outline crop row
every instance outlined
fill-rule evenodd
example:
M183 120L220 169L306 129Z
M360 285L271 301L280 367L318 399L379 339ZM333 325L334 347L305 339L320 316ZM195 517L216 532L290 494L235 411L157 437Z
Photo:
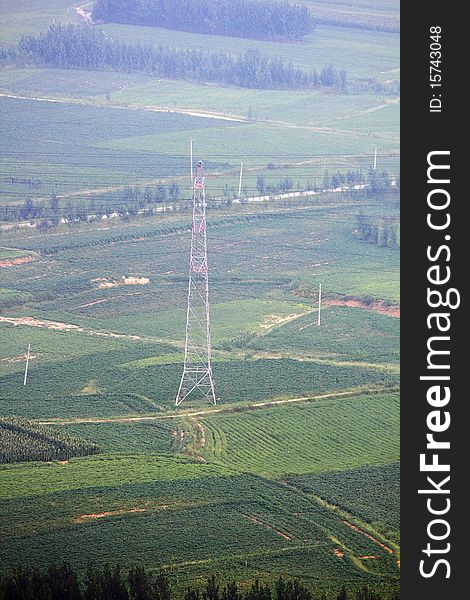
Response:
M399 530L399 499L400 495L399 466L397 462L387 465L362 467L357 469L318 474L312 474L297 476L289 478L289 482L305 492L315 494L347 511L355 514L383 531L393 530L395 537Z
M255 568L266 577L270 568L282 572L282 556L298 553L301 562L314 561L317 576L335 575L354 579L366 575L351 561L348 552L342 561L333 553L338 544L329 538L334 537L347 547L352 556L377 554L377 567L371 566L371 572L384 569L389 578L397 575L393 558L372 540L344 524L339 516L294 489L250 475L230 475L220 467L171 458L129 456L118 460L107 457L71 461L69 465L37 468L28 475L37 496L14 498L2 502L2 524L6 535L0 558L5 559L6 553L21 556L26 564L44 560L44 548L48 547L47 560L68 560L82 570L90 559L98 562L117 561L126 566L131 561L141 560L152 569L166 564L170 571L183 576L191 561L198 561L200 574L210 563L223 568L224 561L236 560L239 566L246 562L246 573ZM26 473L23 465L7 475L9 479L15 477L21 485ZM59 516L55 507L59 502L62 508ZM36 489L39 478L42 484L41 490ZM87 556L80 551L86 544ZM88 487L82 490L82 480ZM69 486L67 494L60 492ZM23 493L21 487L14 495ZM18 520L18 513L25 518Z
M27 397L23 386L21 373L14 373L0 378L2 393L0 397L0 410L4 414L43 418L99 417L171 410L181 375L182 363L158 364L136 369L122 368L118 364L140 357L130 352L111 351L47 364L36 363L30 370ZM398 378L396 374L349 366L340 366L285 359L265 359L261 360L235 360L215 362L213 368L217 392L222 402L238 402L247 403L275 398L317 395L334 390L349 389L361 386L388 386L397 384ZM201 406L201 399L196 397L187 403L188 408Z
M84 456L97 453L100 449L96 444L70 435L61 431L35 424L23 418L2 418L0 420L0 463L9 463L31 461L67 460L75 456Z
M223 432L224 440L220 459L226 464L237 468L270 476L283 476L291 474L321 473L348 469L365 465L377 465L397 461L399 455L398 432L398 400L395 394L377 394L377 395L342 398L334 398L246 412L241 418L237 413L209 415L204 418L209 424Z

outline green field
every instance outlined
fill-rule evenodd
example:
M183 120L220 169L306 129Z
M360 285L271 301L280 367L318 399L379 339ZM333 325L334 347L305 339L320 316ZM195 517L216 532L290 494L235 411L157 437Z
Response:
M17 523L18 500L13 497L2 501L2 515L18 525L4 530L10 551L22 552L25 563L33 560L48 547L48 556L53 560L64 556L63 537L68 537L66 555L73 563L85 567L86 561L81 550L84 543L92 555L98 552L108 561L118 560L125 565L137 560L151 567L156 557L161 564L171 565L177 586L182 590L188 581L198 581L205 569L210 568L226 577L235 574L242 583L255 576L269 582L273 573L286 572L302 576L307 583L335 590L337 581L346 579L356 583L383 578L385 569L397 572L394 558L375 542L346 525L332 512L294 488L247 474L228 473L223 467L201 465L178 459L147 459L140 463L130 457L110 461L90 459L49 468L50 474L43 469L9 471L5 474L33 483L44 478L51 483L47 496L40 492L45 486L32 487L28 482L28 496L21 498L22 513L29 518ZM80 467L92 476L81 489L66 487L71 475L75 486L80 483ZM41 515L40 529L33 532L28 524L36 520L39 510ZM359 557L373 554L378 556L372 565ZM135 476L130 477L124 467L132 463ZM342 560L334 555L335 548L345 551ZM315 564L316 569L304 574L309 564ZM53 485L53 476L59 477L60 485ZM189 543L191 536L197 537L197 544ZM61 507L60 514L54 508L58 503ZM290 511L296 505L296 516ZM95 488L87 485L96 481Z
M217 175L209 189L213 196L221 196L224 186L235 187L238 181L239 161L245 162L244 190L247 195L257 195L256 176L264 175L268 184L276 184L286 175L293 180L294 189L303 189L309 181L321 186L325 170L331 174L351 168L368 170L376 144L380 149L382 166L398 174L398 105L391 100L367 95L347 97L308 92L285 92L243 91L234 93L230 88L218 88L211 103L205 101L208 89L204 85L148 82L131 85L127 91L113 92L111 104L99 96L92 100L80 99L79 103L41 102L29 99L1 98L2 111L6 117L2 122L2 170L5 174L0 185L0 192L4 203L21 203L28 195L39 201L48 199L53 191L62 199L76 203L89 200L91 194L102 200L126 185L155 183L161 179L171 181L187 172L187 139L193 137L198 154L211 157L207 166ZM48 85L49 72L32 75L43 87L38 91L29 91L23 80L8 84L9 72L3 84L14 94L44 94L46 98L58 93ZM196 117L191 115L151 111L152 106L170 110L196 112L206 105L205 111L222 113L225 119ZM20 113L24 116L20 125L13 127L7 125ZM187 180L185 176L181 181L184 197L188 196ZM87 79L98 83L101 75L91 72ZM227 121L233 113L246 122ZM256 116L256 122L246 120L250 114ZM33 188L24 182L31 180L37 184ZM73 79L70 75L67 82L73 87ZM230 139L230 149L226 147L225 139ZM267 169L271 163L276 170Z
M84 539L90 556L127 565L137 558L151 568L165 564L177 589L202 580L208 569L243 582L257 577L268 582L281 573L298 576L307 584L333 592L341 581L393 586L397 579L399 513L397 504L384 506L379 495L392 481L387 469L398 461L398 319L363 308L325 305L321 328L317 327L316 287L323 280L326 303L348 289L351 280L365 297L375 285L375 298L392 301L398 297L398 252L358 241L353 234L357 200L253 214L211 215L209 234L211 251L215 375L222 413L216 413L195 398L175 413L173 401L181 370L188 241L185 215L161 218L135 226L93 227L49 233L3 233L24 253L35 253L37 260L0 272L0 279L29 294L29 300L5 312L0 326L4 342L0 359L2 415L17 414L51 423L69 433L99 445L105 454L58 463L3 466L2 515L16 526L8 529L6 551L32 563L48 546L48 559L62 556L64 535L69 540L66 558L79 568L85 568ZM96 280L117 280L125 273L149 278L145 286L97 287ZM22 385L26 344L33 346L28 387ZM42 513L41 526L22 525L15 516L20 509L32 524ZM381 203L367 210L394 212L393 204ZM377 489L377 501L370 495L368 485ZM181 531L176 538L167 534L175 528ZM377 275L389 272L382 285ZM48 290L47 300L36 301ZM191 409L205 414L190 416Z
M324 90L256 90L189 81L161 80L138 73L74 71L6 61L0 68L1 145L0 204L18 211L29 197L38 206L57 194L60 208L93 206L92 201L118 209L124 187L179 182L181 198L162 213L58 224L47 231L14 218L0 226L0 418L22 417L33 422L20 434L25 460L36 457L30 439L36 437L36 452L50 452L43 460L0 464L0 573L17 564L45 566L66 559L82 573L89 562L119 562L125 569L137 560L153 571L164 567L177 591L202 583L209 573L239 581L243 590L254 578L272 584L280 575L295 577L332 600L343 584L354 589L365 583L383 591L399 587L399 251L360 241L356 231L358 213L372 219L399 216L398 189L372 196L365 189L326 191L332 175L358 169L366 176L378 148L378 168L399 175L398 6L394 0L307 1L323 20L302 42L287 44L111 24L103 27L113 39L239 54L254 47L309 70L330 64L348 71L350 86L347 95ZM175 408L175 398L182 371L190 227L188 138L194 139L195 158L203 157L207 168L208 220L213 368L219 406L213 407L196 397ZM23 33L43 32L52 22L79 22L81 18L70 0L2 2L2 45L16 44ZM293 191L317 185L318 195L219 204L213 200L237 189L241 161L245 164L242 197L258 196L257 177L263 176L268 187L291 178ZM62 455L64 438L81 447L100 451L92 456ZM322 326L317 326L319 283L323 289ZM26 387L23 383L27 345L32 346Z
M21 250L14 248L10 248L0 247L0 261L15 259L27 256L31 255L29 252Z
M78 22L79 18L73 8L73 3L69 0L51 0L45 3L41 0L23 0L19 1L11 0L3 0L0 10L2 21L2 45L17 43L23 34L34 34L45 30L51 24L53 19L65 22Z
M305 492L316 494L349 512L357 514L367 522L382 530L389 531L392 538L399 530L399 482L399 465L391 463L386 465L369 467L363 467L350 470L326 473L318 475L305 475L290 477L288 481Z
M255 576L270 582L272 572L298 574L308 583L335 589L334 580L379 582L385 575L396 577L396 545L381 533L376 504L365 513L358 497L353 505L344 506L343 496L354 492L355 477L344 480L339 498L325 476L321 482L327 493L313 484L313 475L292 477L292 472L311 472L313 455L317 473L329 473L332 464L350 469L357 461L378 464L397 457L397 446L383 453L388 440L375 427L371 405L380 411L397 404L392 394L315 402L219 416L208 414L199 422L206 432L205 445L192 453L193 459L162 455L163 447L151 449L150 442L161 435L153 426L123 423L73 425L69 431L91 439L101 436L101 426L108 428L103 439L114 440L109 447L115 454L72 460L66 464L36 464L11 466L3 469L2 510L8 547L15 552L21 550L26 563L41 555L46 544L53 560L61 555L78 566L86 565L80 546L85 538L90 552L125 565L136 559L151 567L156 563L151 548L158 546L158 560L171 567L176 584L182 587L209 568L228 576L234 574L243 582ZM147 454L122 453L122 441L129 436L140 442L139 450ZM312 487L315 492L338 504L343 512L338 512L311 493ZM42 515L40 527L30 528L39 510ZM19 498L22 512L28 519L16 522ZM333 446L345 457L342 462L330 453ZM231 449L245 447L246 452L236 458ZM312 561L316 568L307 576L303 571ZM360 452L360 445L368 442L369 455ZM396 523L396 506L386 521ZM65 534L69 541L65 555L61 540ZM389 441L397 440L393 428L388 430ZM351 528L345 521L351 523L374 538ZM271 453L276 450L284 455L282 462ZM365 469L363 480L375 485ZM371 565L362 556L377 556ZM303 430L298 428L299 417L308 427ZM180 416L181 424L186 432L190 430ZM167 535L172 527L181 534ZM344 552L342 559L335 555L335 550ZM196 544L187 542L194 536L199 540ZM197 456L203 456L208 462L201 463ZM397 420L390 413L390 424ZM314 418L305 420L308 411ZM325 577L334 579L326 585ZM296 566L289 566L294 557Z

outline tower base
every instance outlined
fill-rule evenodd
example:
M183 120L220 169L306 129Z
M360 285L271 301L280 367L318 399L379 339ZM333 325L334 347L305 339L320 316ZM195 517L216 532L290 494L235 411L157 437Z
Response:
M199 395L208 400L215 406L217 403L215 392L215 388L211 369L204 369L196 367L194 368L185 368L181 380L175 404L177 406L190 396L192 394L196 395L197 391L199 391Z

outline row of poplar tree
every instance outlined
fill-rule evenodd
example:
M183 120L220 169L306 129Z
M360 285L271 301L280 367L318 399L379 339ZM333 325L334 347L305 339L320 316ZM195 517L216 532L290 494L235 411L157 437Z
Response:
M345 70L337 70L331 65L327 65L319 73L315 70L308 72L284 61L280 56L272 57L263 54L257 49L251 49L238 56L219 52L177 48L147 44L135 44L112 39L98 28L87 25L68 25L52 24L46 32L36 36L26 35L20 40L18 51L24 55L34 57L49 66L68 69L97 70L112 70L141 73L163 78L230 84L241 87L263 89L288 89L326 87L341 91L346 91L347 83L347 75Z

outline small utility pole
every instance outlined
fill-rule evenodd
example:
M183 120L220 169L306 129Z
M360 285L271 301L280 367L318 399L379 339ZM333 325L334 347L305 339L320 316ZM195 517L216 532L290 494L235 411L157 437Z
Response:
M190 151L190 169L191 183L191 187L193 184L193 139L191 138L189 139Z
M320 326L321 324L321 312L322 292L322 285L320 282L319 287L318 306L318 316L317 325Z
M241 162L240 171L239 182L238 193L238 197L240 200L241 196L242 183L243 169L243 162Z
M374 163L373 170L375 171L377 167L377 147L375 147L374 154Z
M31 347L29 342L27 351L26 360L25 369L23 385L26 386L27 382L28 369L29 365L30 357L30 351Z

